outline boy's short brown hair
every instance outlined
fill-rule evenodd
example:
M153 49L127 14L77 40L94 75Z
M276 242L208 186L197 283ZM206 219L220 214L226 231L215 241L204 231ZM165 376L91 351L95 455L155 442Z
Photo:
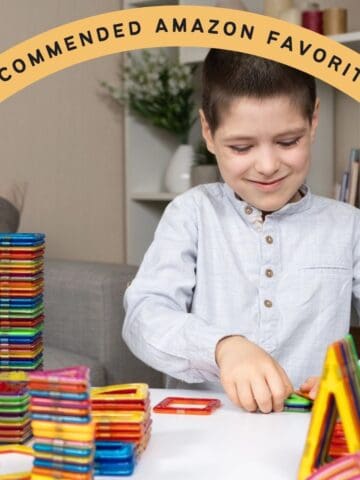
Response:
M314 77L304 72L280 63L257 56L235 51L216 49L210 49L204 61L202 73L202 108L212 134L218 128L220 121L220 115L225 112L233 98L242 97L267 98L272 96L287 95L297 104L306 118L311 122L316 100L316 85Z

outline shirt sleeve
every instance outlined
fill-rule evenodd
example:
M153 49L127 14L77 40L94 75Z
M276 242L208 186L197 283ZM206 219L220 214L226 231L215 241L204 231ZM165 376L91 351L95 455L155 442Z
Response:
M191 383L206 381L217 381L219 377L219 370L215 360L215 347L219 339L227 335L229 331L224 331L197 315L191 313L192 298L196 283L196 271L198 230L196 218L198 214L194 198L188 192L178 197L168 205L158 225L153 241L145 255L136 277L126 291L124 299L126 314L123 329L123 336L131 351L142 360L154 368L181 380Z

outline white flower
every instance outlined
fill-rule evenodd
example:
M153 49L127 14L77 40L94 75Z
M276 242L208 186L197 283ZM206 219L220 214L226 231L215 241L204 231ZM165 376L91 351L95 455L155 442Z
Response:
M162 90L162 85L161 80L160 82L159 80L155 82L154 85L154 90L158 92L156 93L160 93Z
M128 54L128 61L122 71L123 87L121 93L121 100L129 102L134 111L144 116L153 124L179 135L184 142L192 121L194 104L190 97L193 90L192 81L192 68L187 65L180 65L161 50L156 52L146 49L133 55ZM115 86L111 93L114 98L120 97L118 90ZM174 113L181 111L181 118L174 119ZM169 102L163 101L166 95L170 95Z
M149 72L147 75L147 81L150 83L156 82L159 78L159 72Z

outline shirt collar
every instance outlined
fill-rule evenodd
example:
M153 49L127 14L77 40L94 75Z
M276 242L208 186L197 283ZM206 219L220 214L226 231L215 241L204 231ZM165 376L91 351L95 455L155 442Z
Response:
M313 200L312 194L308 185L302 184L299 189L302 194L302 198L295 202L288 203L278 210L272 213L267 215L267 217L278 217L282 216L295 214L307 210L311 207ZM253 212L251 216L253 215L257 216L261 216L262 212L255 207L251 205L239 198L232 188L228 184L224 182L223 187L226 195L239 213L245 218L249 218L249 214L246 211L246 207L251 207Z

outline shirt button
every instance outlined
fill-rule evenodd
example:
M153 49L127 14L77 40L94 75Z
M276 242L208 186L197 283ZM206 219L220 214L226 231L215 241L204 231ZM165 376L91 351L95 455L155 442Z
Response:
M265 237L267 243L270 244L274 243L273 242L273 240L272 236L268 235Z
M272 278L274 274L272 270L272 269L266 269L265 273L267 277L271 278L271 276Z
M249 215L253 212L253 208L249 206L246 206L245 209L245 213Z
M270 300L265 300L264 303L265 307L270 308L271 308L273 304L272 303Z

